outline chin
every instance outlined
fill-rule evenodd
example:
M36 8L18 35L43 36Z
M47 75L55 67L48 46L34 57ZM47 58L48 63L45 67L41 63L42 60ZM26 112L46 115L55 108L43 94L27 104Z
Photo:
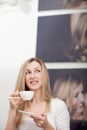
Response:
M81 114L85 113L84 112L84 109L79 109L77 112Z

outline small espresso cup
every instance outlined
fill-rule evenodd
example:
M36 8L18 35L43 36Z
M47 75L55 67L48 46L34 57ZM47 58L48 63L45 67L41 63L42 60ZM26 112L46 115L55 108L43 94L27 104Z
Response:
M34 91L20 91L20 97L24 100L31 100L32 99L34 95Z

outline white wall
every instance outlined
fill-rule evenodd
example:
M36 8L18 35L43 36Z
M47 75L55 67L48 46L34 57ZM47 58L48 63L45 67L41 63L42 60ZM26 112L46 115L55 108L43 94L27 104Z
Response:
M35 56L36 49L37 23L37 1L32 0L34 1L32 4L32 10L30 13L26 14L25 14L17 7L13 7L11 8L7 5L3 6L1 10L0 11L0 130L4 130L7 119L9 104L9 94L14 90L15 84L19 70L20 67L23 62L27 59Z

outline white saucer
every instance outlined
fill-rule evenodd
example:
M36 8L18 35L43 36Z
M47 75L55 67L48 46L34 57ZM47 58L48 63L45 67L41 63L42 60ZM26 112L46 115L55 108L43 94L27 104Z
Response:
M36 115L36 116L40 116L41 115L36 113L24 111L20 110L17 111L27 116Z

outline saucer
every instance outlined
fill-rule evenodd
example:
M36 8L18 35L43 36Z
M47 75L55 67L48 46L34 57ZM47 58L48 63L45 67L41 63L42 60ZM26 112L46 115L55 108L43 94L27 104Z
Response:
M33 115L40 116L40 114L36 113L30 112L19 110L17 111L27 116L32 116Z

